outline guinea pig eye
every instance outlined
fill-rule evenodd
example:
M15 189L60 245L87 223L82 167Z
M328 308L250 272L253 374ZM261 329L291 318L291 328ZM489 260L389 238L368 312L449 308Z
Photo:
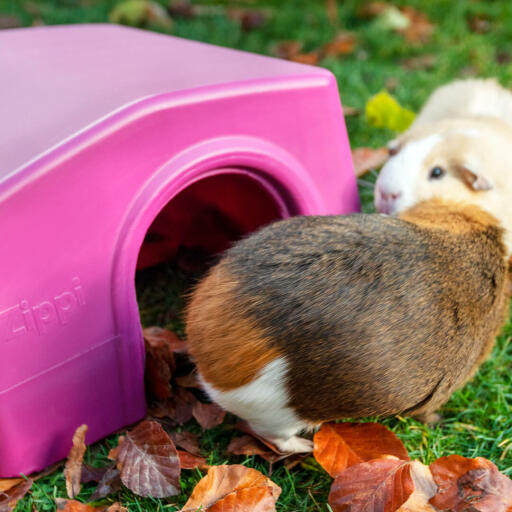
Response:
M429 179L438 179L442 178L445 174L445 170L438 166L437 166L433 168L432 168L429 174Z

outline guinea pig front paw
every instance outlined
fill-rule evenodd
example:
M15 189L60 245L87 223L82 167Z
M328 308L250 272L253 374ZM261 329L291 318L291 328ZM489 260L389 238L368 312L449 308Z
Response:
M417 420L430 425L435 424L441 421L442 420L442 416L435 412L422 412L424 413L414 414L413 417Z
M270 438L269 440L277 447L280 452L285 453L307 453L313 451L313 442L310 440L302 438L298 436L293 436L287 439L277 438Z

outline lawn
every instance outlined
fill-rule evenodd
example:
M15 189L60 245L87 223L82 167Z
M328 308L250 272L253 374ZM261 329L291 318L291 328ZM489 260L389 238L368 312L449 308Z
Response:
M190 19L176 18L169 34L269 55L277 42L294 39L303 43L303 52L312 51L331 39L337 30L350 30L357 34L356 48L351 55L327 57L319 63L336 74L343 103L359 111L346 119L352 146L380 146L394 136L391 131L369 127L364 115L364 106L369 97L383 89L389 90L403 106L417 111L428 96L437 86L456 78L473 76L498 77L503 85L512 87L512 2L508 0L481 1L459 0L413 0L393 3L397 5L411 5L427 14L435 29L428 42L414 45L376 21L363 18L358 13L363 2L355 0L338 1L339 28L329 21L322 1L269 1L248 0L244 2L209 2L217 7ZM469 457L482 456L489 458L507 475L512 476L512 371L512 324L508 323L500 337L491 358L468 385L454 395L441 412L444 418L437 426L429 427L408 418L392 418L383 421L403 440L412 457L428 463L440 456L456 453ZM142 320L145 325L157 324L180 331L182 327L179 317L183 302L182 295L191 281L178 270L170 266L153 269L138 277L137 287ZM0 0L0 16L17 15L22 25L105 22L115 2L94 0ZM284 489L277 507L281 511L324 511L331 478L309 458L306 463L289 471L279 464L273 468L272 479ZM201 433L202 452L210 464L239 462L268 473L269 464L255 457L228 457L224 452L232 435L233 421L229 419L223 426ZM124 489L106 500L119 501L130 510L178 510L202 475L199 471L183 471L182 476L183 492L181 496L164 500L142 499ZM66 495L63 475L60 469L34 484L30 494L18 504L17 511L55 510L54 497ZM271 15L261 27L244 31L238 21L227 16L224 6L267 7ZM105 465L107 452L117 441L113 436L87 450L86 460L93 465ZM376 174L370 174L360 181L360 190L364 211L372 211L372 184ZM428 68L408 69L403 61L424 55L433 56ZM92 493L93 485L85 485L80 497L85 500ZM199 433L200 429L194 420L183 428Z

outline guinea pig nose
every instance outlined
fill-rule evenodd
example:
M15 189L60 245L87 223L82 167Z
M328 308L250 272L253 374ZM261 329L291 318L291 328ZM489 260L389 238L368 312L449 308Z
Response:
M380 189L380 193L381 197L384 201L392 201L396 200L401 196L401 192L385 192Z

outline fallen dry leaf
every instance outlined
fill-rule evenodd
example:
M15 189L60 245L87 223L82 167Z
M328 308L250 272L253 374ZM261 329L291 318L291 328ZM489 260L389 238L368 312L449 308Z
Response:
M308 53L298 53L290 57L291 61L308 65L317 65L319 60L319 56L318 52L310 52Z
M70 499L75 498L80 493L81 485L82 462L86 449L85 438L88 428L88 426L84 424L77 428L73 436L71 449L65 464L64 473L65 477L67 494Z
M175 354L182 354L186 353L186 346L185 342L181 340L171 331L154 326L143 329L143 333L146 350L146 364L145 375L146 389L150 395L157 400L165 400L171 397L171 386L170 381L173 373L176 367Z
M197 436L191 432L187 431L182 431L180 432L173 432L169 434L175 445L192 454L199 456L200 454L199 444Z
M175 377L175 382L180 386L184 387L200 389L202 388L200 381L197 375L197 372L194 371L186 375L180 376Z
M168 4L167 9L172 16L186 18L193 18L198 15L198 11L197 6L193 5L189 0L173 0Z
M370 170L379 168L389 159L389 153L387 148L383 147L374 149L375 148L364 147L360 148L357 148L352 151L352 157L354 166L354 170L356 177L360 177Z
M409 462L393 458L394 459L378 459L350 466L335 479L331 487L328 502L334 512L394 512L405 503L414 490L414 485L411 475L411 466Z
M429 20L425 14L410 6L406 6L401 9L401 11L410 21L409 26L403 29L399 29L398 32L402 33L407 41L411 43L420 43L428 41L435 27Z
M142 422L124 436L119 437L118 446L110 451L109 458L117 461L117 467L120 471L123 484L136 494L144 497L148 496L159 498L177 495L181 492L179 480L180 470L179 458L174 444L168 435L157 422L147 420Z
M250 435L244 435L244 436L233 438L228 446L227 451L228 453L236 455L244 455L249 456L258 455L268 462L274 463L289 456L289 454L283 454L277 453L266 446L260 441Z
M227 9L227 14L229 18L240 23L242 30L249 31L260 28L267 22L269 12L261 9L233 8Z
M322 47L320 51L321 58L328 56L334 56L347 55L353 53L356 46L357 41L355 33L343 31L338 33L337 33L333 39L324 45Z
M431 470L434 480L439 487L436 495L429 502L439 509L457 512L510 512L512 508L512 480L498 471L497 467L487 459L480 457L474 459L466 458L455 454L440 458L430 465Z
M194 512L198 510L213 512L230 511L243 512L262 511L270 511L275 510L275 504L281 492L281 488L257 470L240 465L221 465L211 467L207 475L199 481L181 512Z
M128 510L127 508L122 506L120 503L116 502L114 503L106 509L106 512L128 512Z
M24 479L19 483L11 488L7 491L0 492L0 512L11 512L15 508L18 501L23 498L30 489L33 483L33 479L27 478L29 479Z
M90 497L88 501L96 501L106 497L115 492L119 491L121 488L121 482L120 471L113 467L109 467L105 472L102 477L98 482L98 484L96 488Z
M201 456L195 455L186 451L181 450L177 450L180 461L180 465L182 469L197 469L195 468L203 469L207 469L211 466L206 463L206 459Z
M363 17L373 17L377 16L383 12L391 6L386 2L381 2L377 1L379 2L374 2L366 3L359 9L358 14Z
M302 48L302 44L300 41L290 40L288 41L282 41L274 45L271 49L271 53L275 56L279 58L286 59L290 59L300 53Z
M437 57L435 55L427 54L426 55L422 55L405 59L401 61L401 65L403 69L410 70L428 70L432 68L436 65L437 61Z
M472 31L480 34L484 34L489 32L492 28L491 24L489 20L485 15L480 13L469 17L467 21L469 27Z
M163 402L158 403L149 408L149 414L154 417L159 418L168 418L176 424L182 425L188 421L193 417L193 407L197 400L194 395L184 388L178 387L174 392L170 398Z
M352 465L387 456L392 456L407 461L409 457L405 448L399 439L383 425L376 423L325 423L314 436L314 449L313 454L318 463L334 478L343 473L345 469Z
M109 466L100 468L93 467L83 463L82 469L81 478L81 483L100 482L103 477L108 470L115 467L115 463L113 463Z
M145 341L152 347L167 347L168 350L173 353L187 353L187 346L185 341L179 339L179 338L174 332L157 326L151 326L143 329L143 336Z
M217 404L213 403L208 404L197 401L193 406L192 411L193 416L203 429L210 429L221 424L223 421L226 414L226 411L221 408Z
M407 500L396 512L436 512L436 510L433 506L429 504L429 499L435 495L437 490L437 486L434 481L431 473L429 467L418 461L411 461L411 475L414 485L414 490Z
M82 503L75 500L60 498L55 498L56 508L57 511L70 512L97 512L104 511L106 507L102 506L101 507L97 507Z
M24 479L22 478L3 478L5 479L0 479L0 493L5 492L9 490L20 483L24 481Z

